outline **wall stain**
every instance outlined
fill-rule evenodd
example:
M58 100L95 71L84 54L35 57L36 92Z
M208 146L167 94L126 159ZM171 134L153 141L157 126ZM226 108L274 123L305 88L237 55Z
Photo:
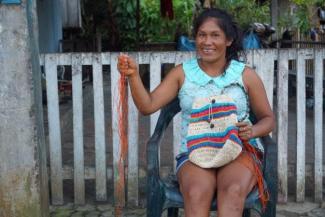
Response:
M37 197L38 193L33 182L33 175L27 172L23 169L19 169L21 170L11 171L6 174L6 177L1 180L0 187L0 217L41 217L40 204L39 198Z

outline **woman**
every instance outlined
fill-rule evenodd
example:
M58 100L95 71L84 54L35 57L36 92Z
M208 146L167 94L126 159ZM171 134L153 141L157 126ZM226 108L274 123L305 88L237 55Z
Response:
M250 108L256 116L258 122L253 125L248 121L237 123L240 139L244 141L253 141L257 138L269 134L272 130L275 123L273 114L269 104L263 84L255 71L238 61L239 55L242 50L242 41L240 31L228 13L218 9L205 9L194 22L194 33L198 58L187 61L171 70L159 86L151 93L147 92L141 81L136 63L133 59L125 55L119 56L118 69L128 77L133 99L140 112L147 115L155 112L168 103L178 95L182 111L182 141L179 154L177 158L177 176L180 186L180 190L184 198L185 217L208 217L212 198L217 196L218 217L238 217L242 215L245 198L256 184L258 180L254 171L257 163L255 158L251 157L251 153L244 151L235 160L224 166L218 168L204 169L195 165L188 160L186 137L192 103L195 98L205 96L210 96L219 91L222 86L235 82L241 84L245 89L249 98ZM257 152L262 151L258 143L252 142Z

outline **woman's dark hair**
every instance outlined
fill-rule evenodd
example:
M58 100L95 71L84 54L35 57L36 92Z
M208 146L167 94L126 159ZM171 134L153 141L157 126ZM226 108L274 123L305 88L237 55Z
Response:
M228 63L231 59L239 60L239 56L244 53L242 43L243 38L243 34L241 30L233 19L232 16L225 11L217 8L207 8L209 9L204 9L198 17L194 20L193 27L193 36L196 37L198 30L203 23L208 19L211 18L215 18L219 26L224 32L228 40L232 40L232 44L228 47L227 46L226 55L226 59Z

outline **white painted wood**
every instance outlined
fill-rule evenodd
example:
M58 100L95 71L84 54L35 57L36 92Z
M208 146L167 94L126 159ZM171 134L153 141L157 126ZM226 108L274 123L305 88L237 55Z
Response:
M118 122L118 117L119 111L118 107L119 97L119 81L120 75L117 69L117 61L118 53L111 53L111 96L112 115L112 125L113 147L113 154L114 188L114 200L115 206L121 207L125 207L125 178L124 163L125 165L124 159L121 158L120 140L119 135ZM121 188L122 192L119 192L117 188L118 184Z
M102 65L109 65L110 63L110 59L111 61L110 57L111 53L109 52L103 52L102 54L101 52L102 61Z
M254 54L254 56L256 68L255 70L262 80L265 88L268 100L272 109L273 106L273 94L274 74L274 61L276 54L277 56L277 51L275 50L257 50Z
M127 196L128 202L128 206L133 207L139 205L139 163L138 165L139 159L138 160L139 153L138 146L139 146L138 142L139 128L138 111L131 96L131 91L128 85L128 174L128 178L127 182L128 188ZM138 63L138 55L136 55L135 58Z
M93 80L94 102L94 112L95 134L95 155L96 157L95 161L96 167L96 201L103 201L107 200L106 163L105 128L104 104L103 83L102 60L102 56L97 54L93 56Z
M175 63L175 57L176 53L174 52L158 52L160 53L156 53L160 55L160 59L162 63L167 63L171 64Z
M277 90L278 95L277 96L277 134L278 156L278 201L282 203L286 203L288 196L288 171L287 167L288 147L288 50L279 50L278 57Z
M82 65L92 65L93 61L92 63L93 59L93 53L82 53Z
M138 55L138 64L149 64L150 62L151 52L139 52Z
M48 117L49 133L49 140L50 162L50 173L51 187L52 205L63 205L63 194L62 171L62 162L61 141L60 122L59 107L58 94L57 71L57 62L58 60L57 55L51 55L49 54L45 56L45 71L46 75L47 95Z
M296 202L303 202L305 198L305 146L306 124L306 112L305 107L306 103L305 82L305 54L302 50L298 51L297 62L297 154L296 173L297 171L296 188Z
M315 160L314 161L314 178L315 182L314 197L315 202L322 202L323 198L323 157L323 134L322 136L323 128L323 75L324 73L323 68L324 50L317 49L315 52L315 58L314 65L315 63L314 72L314 130L314 139L315 143L314 156Z
M73 101L72 99L73 105L73 138L74 144L73 142L74 154L74 196L75 204L85 204L85 192L84 169L84 157L83 134L83 110L82 75L81 54L76 54L72 56L72 91Z
M152 92L161 82L161 68L160 55L155 53L153 53L150 57L150 92ZM160 112L160 110L150 115L150 135L152 135L154 131L156 125Z
M72 65L72 61L71 56L73 53L66 53L62 54L54 54L58 56L58 65Z

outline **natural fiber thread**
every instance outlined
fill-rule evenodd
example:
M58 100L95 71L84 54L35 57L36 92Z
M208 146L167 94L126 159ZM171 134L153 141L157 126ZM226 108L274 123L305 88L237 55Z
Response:
M118 115L118 124L120 143L120 161L122 160L124 161L126 157L128 148L127 128L128 126L128 114L127 93L127 81L126 77L123 73L120 77L119 82L119 90Z
M123 208L119 206L116 206L114 210L114 216L117 217L121 217L123 213Z
M119 84L118 89L119 89L118 112L118 131L120 143L120 154L118 164L118 179L116 188L117 194L118 207L121 209L121 208L124 204L125 194L125 178L124 163L126 159L128 147L127 129L128 127L128 115L127 92L127 83L126 76L122 73L119 80ZM114 216L118 217L121 216L121 210L117 209L117 211Z
M256 150L250 143L246 141L247 142L243 142L245 150L252 154L254 156L248 155L253 158L254 171L257 182L257 185L259 193L259 198L262 205L263 212L264 211L265 211L267 203L269 199L269 193L267 189L265 188L263 179L263 175L261 169L258 164L262 165L258 157L257 151Z

